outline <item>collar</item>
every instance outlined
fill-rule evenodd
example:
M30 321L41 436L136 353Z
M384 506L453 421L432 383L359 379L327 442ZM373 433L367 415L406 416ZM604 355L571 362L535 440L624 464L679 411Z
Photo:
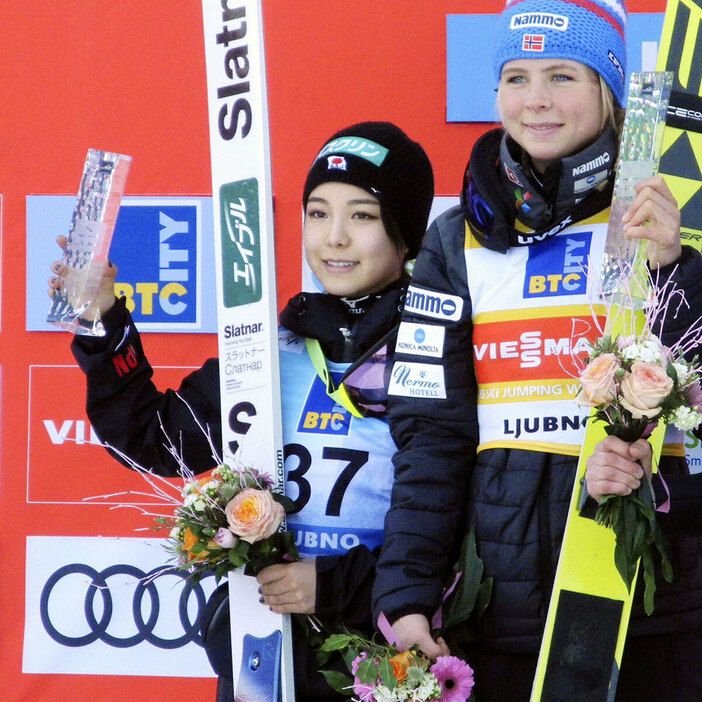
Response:
M383 291L354 301L353 305L349 305L349 300L324 293L300 293L291 299L280 315L280 324L301 337L316 339L320 342L325 356L334 362L353 362L371 347L399 322L406 286L406 280L398 280Z
M522 165L525 161L523 151L506 133L501 139L498 171L504 190L512 196L515 217L531 229L539 229L551 224L565 213L570 211L585 199L613 178L618 144L614 130L606 130L597 140L581 151L550 165L543 175L537 173L531 168Z
M565 158L551 168L542 181L537 181L530 170L522 166L512 145L501 128L486 133L475 144L464 176L461 203L466 221L472 233L485 248L504 253L511 247L532 245L556 235L569 225L592 216L610 205L613 187L612 173L616 159L616 135L608 130L595 142L578 154ZM514 227L516 218L535 230L528 233L521 232Z

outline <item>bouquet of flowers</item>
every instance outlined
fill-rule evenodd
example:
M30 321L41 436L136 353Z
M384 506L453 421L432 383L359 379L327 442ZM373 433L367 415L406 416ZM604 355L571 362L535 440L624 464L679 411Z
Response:
M700 385L700 371L696 355L692 363L683 357L701 342L702 336L698 323L689 329L672 348L666 347L651 330L655 319L661 324L676 294L685 302L681 292L664 285L656 299L648 300L642 332L637 334L617 337L604 334L593 346L586 365L579 375L580 390L575 402L581 405L595 408L594 419L605 422L605 432L628 442L649 437L660 420L672 424L684 431L695 429L702 421L702 389ZM599 504L595 518L597 522L614 530L616 536L615 561L617 569L627 586L631 587L639 559L642 559L645 588L644 604L648 615L653 611L653 597L655 593L654 560L657 551L660 556L662 573L669 583L672 579L672 570L665 552L664 540L656 521L653 497L649 483L645 482L628 496L604 496Z
M208 430L201 425L192 409L185 403L211 446L213 462L220 465L198 479L188 466L164 429L165 445L179 466L178 472L182 480L182 487L142 466L114 447L103 444L143 477L152 492L129 492L117 494L134 494L154 500L159 506L157 514L139 504L125 503L114 506L132 508L155 520L156 525L147 529L168 532L166 550L172 554L176 565L166 567L190 571L195 582L210 571L219 579L231 570L245 565L246 574L253 574L274 563L300 560L292 532L280 531L286 512L292 510L293 502L273 489L274 483L270 476L251 467L238 465L233 468L221 461ZM116 495L104 495L88 499L102 499Z
M381 644L354 634L336 634L327 638L321 648L326 652L342 651L353 678L323 670L330 685L342 694L348 694L356 702L423 702L429 700L438 700L442 702L464 702L470 698L474 682L472 668L466 663L455 656L440 656L433 662L426 658L423 653L414 647L407 651L399 651L395 645Z
M219 578L235 567L245 566L254 573L267 566L282 561L293 561L298 559L293 533L279 532L279 528L284 518L287 498L272 491L272 481L269 476L250 468L236 470L221 464L206 477L186 479L180 493L180 500L172 516L157 516L156 521L160 529L167 529L169 533L167 549L175 555L179 569L190 570L198 580L205 571L212 571Z

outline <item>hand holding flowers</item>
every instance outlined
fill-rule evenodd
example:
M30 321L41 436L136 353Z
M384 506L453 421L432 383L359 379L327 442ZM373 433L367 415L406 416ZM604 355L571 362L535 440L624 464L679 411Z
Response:
M329 637L322 646L322 650L329 652L336 651L345 652L345 660L353 678L326 673L327 681L342 694L354 694L353 699L362 702L422 702L430 700L438 700L442 702L466 702L470 697L474 683L472 670L468 664L455 656L440 656L433 662L420 651L414 647L406 651L399 651L396 646L381 644L353 634L337 634Z
M596 408L594 419L605 422L606 433L630 444L650 435L659 421L669 422L683 430L695 429L702 421L702 395L696 363L688 363L681 354L663 346L656 336L645 330L639 337L630 336L613 339L610 335L600 338L591 351L589 362L579 376L581 388L576 400L581 405ZM646 480L629 490L602 496L595 518L597 522L614 530L616 538L615 563L624 582L630 587L636 573L638 561L642 558L645 584L644 602L647 613L652 613L655 589L654 568L654 554L659 553L663 576L670 582L672 573L665 551L664 541L655 517L655 507L650 485Z
M254 573L269 565L283 561L295 561L298 557L292 533L278 531L285 514L284 504L287 498L272 491L270 478L253 469L232 470L228 465L221 465L204 478L186 480L181 490L181 495L172 517L159 516L156 520L160 527L169 530L169 543L167 548L176 556L179 568L192 571L196 580L206 571L213 571L218 578L234 568L245 566Z

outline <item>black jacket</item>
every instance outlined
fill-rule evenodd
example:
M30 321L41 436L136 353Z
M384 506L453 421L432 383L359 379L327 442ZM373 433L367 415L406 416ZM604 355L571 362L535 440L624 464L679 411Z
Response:
M221 455L219 364L217 359L210 359L199 369L189 374L177 390L159 391L152 382L153 372L144 352L140 337L122 299L103 318L107 333L105 337L75 336L72 346L74 356L87 378L87 413L94 429L116 459L130 467L132 462L165 476L178 476L178 463L168 450L164 432L181 452L185 464L197 474L215 466L211 448L201 428L207 428L217 452ZM334 361L359 357L398 323L405 287L397 283L381 293L350 305L329 295L301 293L292 299L281 315L281 320L292 332L319 339L327 357ZM339 556L317 557L316 615L330 621L341 621L354 628L372 630L371 595L376 556L362 545ZM314 654L306 643L301 631L296 630L296 688L305 699L332 699L332 693L318 672ZM210 621L217 608L214 601L200 624L213 646L206 648L216 671L222 675L232 668L230 646L221 647L221 641L229 638L228 619L223 616L215 627ZM341 327L352 329L352 334L340 334ZM202 426L195 423L194 414Z
M459 206L440 216L428 231L413 274L412 286L462 298L463 308L460 320L445 322L443 358L422 358L422 362L443 364L447 399L435 399L390 396L390 429L397 447L392 505L386 517L384 541L374 587L374 616L384 612L391 622L410 612L424 614L430 619L440 604L444 581L456 555L456 549L468 527L475 527L478 553L485 565L485 577L493 578L492 598L480 625L484 645L497 650L533 652L538 650L557 564L577 462L576 457L512 449L486 449L475 455L479 437L476 404L477 389L473 365L471 308L464 253L465 215ZM653 617L642 616L641 597L637 598L630 630L633 635L702 627L702 541L697 538L672 538L671 547L675 576L672 585L660 584L656 597L656 609ZM670 515L660 515L660 522L668 535L702 531L702 521L695 516L695 499L685 499L690 487L700 495L702 476L689 476L684 459L665 458L661 464L673 497ZM691 308L682 310L677 319L670 319L662 342L677 338L702 311L702 256L686 246L679 264L660 270L662 280L671 275L686 292ZM403 321L428 323L426 319L405 311ZM418 359L396 353L397 363Z

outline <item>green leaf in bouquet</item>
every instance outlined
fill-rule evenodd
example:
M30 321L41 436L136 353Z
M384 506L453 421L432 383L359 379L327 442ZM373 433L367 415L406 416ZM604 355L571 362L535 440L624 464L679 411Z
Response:
M228 559L220 563L215 567L214 573L216 580L218 580L225 576L232 568L233 563Z
M393 667L387 658L383 658L378 667L379 676L382 684L392 691L397 686L398 682L394 674Z
M621 506L622 497L614 495L604 495L601 499L596 512L595 519L596 523L608 528L612 528L617 523Z
M344 661L349 671L352 669L352 663L360 654L359 650L355 646L350 646L344 655Z
M479 587L476 599L475 608L476 618L479 620L489 603L492 592L493 578L486 578Z
M673 578L673 571L672 566L667 556L667 546L665 538L656 520L652 525L651 538L660 556L660 562L661 572L666 582L672 582Z
M632 559L637 559L641 557L649 540L650 529L646 519L638 519L633 530L634 534L632 546Z
M273 539L266 539L256 542L252 545L256 553L256 557L264 558L270 554L274 550L275 546Z
M230 561L236 568L246 564L249 559L250 544L242 540L238 540L234 546L228 550L228 557Z
M373 659L366 659L359 662L356 677L363 683L369 685L373 685L377 682L378 676L378 667Z
M625 501L623 501L621 512L617 521L612 527L615 534L615 550L614 555L615 565L624 582L629 589L636 573L637 559L632 560L635 524L628 518L631 513L630 507L636 508Z
M299 555L297 547L295 543L295 536L294 531L287 531L285 532L279 532L281 547L281 551L289 557L289 559L295 560L299 560Z
M455 573L463 572L453 591L444 604L443 611L444 622L442 628L447 631L467 620L474 610L483 575L484 569L482 560L478 557L474 529L471 528L466 535L461 546L459 558L453 569Z
M349 697L352 691L353 682L352 678L340 672L333 670L325 670L323 669L319 671L324 677L328 685L336 692L342 695Z
M333 634L326 639L320 648L325 651L339 651L348 647L355 637L345 634Z
M286 513L292 512L295 508L295 502L290 498L277 492L271 491L271 495L274 501L275 501L282 505Z
M654 610L654 598L656 590L654 555L654 550L650 545L644 552L642 559L644 583L644 607L647 615L651 615Z
M207 544L201 541L198 541L198 542L194 544L192 548L190 550L192 554L197 555L201 554L207 548Z

